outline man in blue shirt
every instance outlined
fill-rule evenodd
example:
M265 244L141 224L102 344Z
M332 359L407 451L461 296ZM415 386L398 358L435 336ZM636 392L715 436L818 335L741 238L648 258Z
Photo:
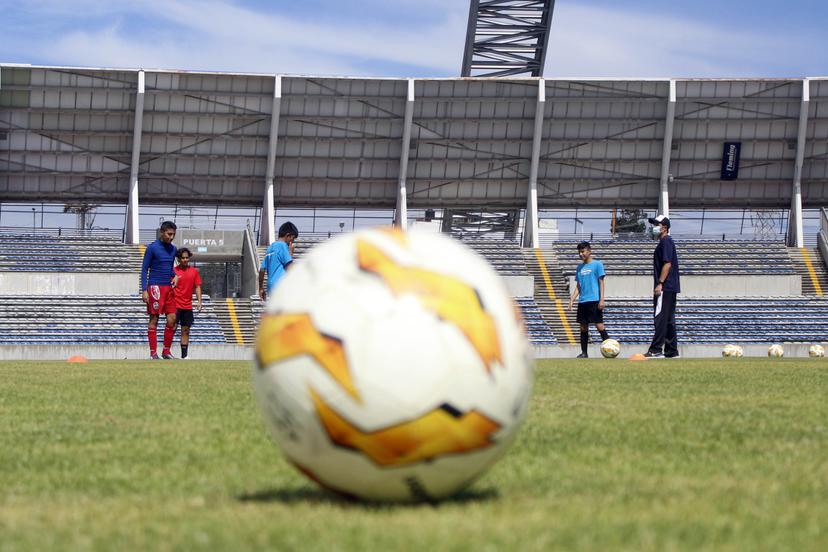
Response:
M259 294L263 301L266 300L268 291L273 292L278 282L284 275L288 267L293 261L294 240L298 237L298 228L292 222L286 222L279 227L278 240L269 246L261 263L259 274ZM264 286L264 279L266 273L268 277L267 290Z
M650 358L678 358L679 354L675 318L677 296L680 292L679 262L675 246L672 238L669 234L671 225L669 218L664 215L648 219L652 226L653 234L658 236L659 242L654 252L653 259L654 293L654 336L648 351L644 356Z
M176 325L176 305L174 293L175 279L173 268L177 247L171 243L176 234L177 227L172 221L164 221L161 226L158 234L159 238L147 247L144 256L141 271L142 300L146 303L149 317L148 334L150 357L155 360L159 359L157 352L157 324L160 314L166 315L166 324L164 334L162 355L163 359L172 359L171 347Z
M570 299L569 309L572 310L575 299L579 299L577 314L577 320L580 326L580 334L581 354L576 358L588 358L587 350L589 339L589 324L595 324L603 340L609 339L609 335L605 328L603 321L603 314L605 294L604 287L605 270L603 264L592 257L591 244L585 240L577 245L579 256L583 262L576 270L576 287Z

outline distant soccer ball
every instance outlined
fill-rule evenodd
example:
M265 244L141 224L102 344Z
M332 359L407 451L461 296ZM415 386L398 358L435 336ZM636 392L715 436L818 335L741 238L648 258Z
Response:
M602 355L606 358L616 358L620 354L621 346L619 342L615 339L610 338L602 342L600 350Z
M824 347L818 344L814 344L809 347L809 357L820 358L825 356L825 351Z
M774 344L769 347L768 352L768 357L774 357L778 358L784 356L784 350L781 344Z
M316 247L288 271L269 300L258 333L252 382L264 417L288 461L320 486L343 495L378 501L433 501L452 495L475 480L507 450L526 411L532 383L531 355L521 319L501 279L486 261L459 242L437 234L372 230L338 237Z
M728 358L741 358L743 355L743 350L741 346L733 344L728 344L723 348L722 352L722 356Z

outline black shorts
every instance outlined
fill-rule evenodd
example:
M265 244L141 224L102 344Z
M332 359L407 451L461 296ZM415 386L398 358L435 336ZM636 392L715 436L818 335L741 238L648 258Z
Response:
M193 309L178 309L176 313L176 319L178 323L182 326L189 327L193 325L194 319Z
M597 301L590 302L583 302L578 304L577 315L577 322L580 324L592 324L603 323L603 310L598 308L599 302Z

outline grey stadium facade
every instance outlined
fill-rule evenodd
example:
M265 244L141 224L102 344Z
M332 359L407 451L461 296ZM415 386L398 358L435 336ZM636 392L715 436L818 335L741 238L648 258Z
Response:
M522 210L525 214L524 246L537 246L538 211L568 207L678 209L715 208L790 209L789 245L802 245L802 210L828 204L828 78L761 79L351 78L153 70L103 69L0 64L0 202L91 202L127 205L126 242L137 244L141 204L182 204L262 208L261 242L272 240L275 206L396 209L396 220L406 220L408 208ZM740 144L740 166L737 179L722 179L724 143Z

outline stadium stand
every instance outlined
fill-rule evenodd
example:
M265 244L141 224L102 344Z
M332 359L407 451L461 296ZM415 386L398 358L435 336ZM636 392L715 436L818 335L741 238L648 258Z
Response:
M59 272L119 272L130 271L139 272L142 258L140 250L137 246L125 245L121 241L109 238L87 237L64 237L33 234L16 234L0 233L0 271Z
M39 344L132 344L145 345L147 340L147 323L146 308L139 295L131 296L41 296L35 297L0 295L0 345ZM197 322L193 327L190 338L193 344L225 344L226 340L213 310L213 304L208 295L203 297L204 309L197 317Z
M677 250L678 248L682 275L707 274L797 274L796 269L784 243L777 241L722 241L675 238ZM657 242L646 239L619 239L615 240L597 240L591 243L595 257L603 262L608 273L624 275L652 273L652 254ZM565 275L573 275L580 261L575 246L577 242L567 241L555 241L551 247L559 259Z
M521 248L516 241L479 238L468 238L460 241L482 256L502 275L529 275L523 256ZM317 245L330 238L326 235L313 235L307 236L303 234L295 243L295 258L299 259ZM257 251L260 260L266 252L267 246L260 246Z

